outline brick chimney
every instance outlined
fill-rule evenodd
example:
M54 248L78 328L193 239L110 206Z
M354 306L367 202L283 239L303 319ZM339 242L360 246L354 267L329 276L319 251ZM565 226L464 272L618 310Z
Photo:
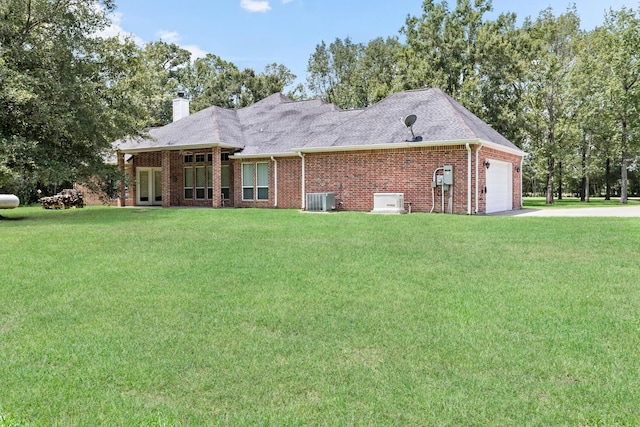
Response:
M178 98L173 100L173 123L183 118L188 116L190 114L189 109L189 100L185 96L184 92L178 92Z

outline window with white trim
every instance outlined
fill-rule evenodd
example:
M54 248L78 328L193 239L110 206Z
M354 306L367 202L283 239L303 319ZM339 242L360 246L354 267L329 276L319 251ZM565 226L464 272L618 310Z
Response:
M254 200L254 172L255 164L251 163L242 163L242 200Z
M257 200L269 200L269 191L268 187L269 179L269 170L268 163L256 163L256 178L257 196Z
M242 196L243 200L269 200L269 164L266 162L259 162L257 163L242 163L242 186L243 192Z

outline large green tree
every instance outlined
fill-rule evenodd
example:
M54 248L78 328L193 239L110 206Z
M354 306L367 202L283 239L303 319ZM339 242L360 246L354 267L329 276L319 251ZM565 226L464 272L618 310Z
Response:
M314 52L309 60L307 69L308 73L307 80L308 87L313 94L322 98L327 101L345 109L363 107L363 102L361 94L359 94L357 76L358 63L362 55L363 45L352 42L350 38L342 39L338 38L327 46L324 41L317 45Z
M523 49L521 35L515 26L516 15L511 13L501 14L495 21L487 20L484 16L493 9L491 0L457 0L453 9L444 1L424 0L421 16L409 16L401 31L407 39L401 50L397 64L398 74L396 88L411 89L426 87L438 87L456 99L518 145L522 140L520 115L524 66L520 53Z
M187 78L182 82L182 86L192 101L192 110L197 111L212 105L228 108L241 108L261 100L274 93L282 92L284 88L292 83L296 77L287 67L274 63L266 66L263 72L258 73L249 68L241 70L234 64L213 54L209 54L202 58L196 59L189 68Z
M112 39L103 39L95 35L109 24L108 13L114 9L113 0L0 0L0 187L21 190L15 187L32 188L37 183L52 186L77 179L92 173L92 165L102 164L102 156L111 142L125 135L138 133L145 123L144 111L131 91L124 90L123 82L131 79L130 55L135 51L135 46Z
M149 116L149 127L160 126L172 122L172 101L181 89L187 79L188 69L191 63L191 52L176 45L160 41L156 41L145 44L138 53L142 66L136 74L137 91L141 95Z
M580 34L579 19L574 8L556 17L551 9L543 10L535 21L526 20L523 29L529 40L529 50L523 53L529 65L525 81L525 112L528 141L526 147L534 157L535 164L545 176L546 188L546 202L551 205L554 200L554 179L557 172L561 173L560 162L572 149L568 147L576 139L576 108L572 98L575 94L570 83L569 76L576 59L577 41Z
M401 45L396 37L376 38L365 44L353 43L350 38L343 39L337 38L328 47L324 41L318 45L308 62L307 84L312 94L345 109L366 107L384 98L394 91L397 77L397 62Z
M422 7L423 12L421 17L409 16L402 31L406 36L406 51L404 56L403 77L406 86L413 88L428 86L439 87L452 96L459 98L469 80L476 76L478 62L478 47L477 40L478 34L485 24L484 14L492 10L491 0L475 0L473 4L470 0L457 0L455 8L450 11L446 0L436 4L433 0L425 0Z
M640 120L638 119L640 98L640 54L637 49L640 44L640 17L637 11L623 7L618 11L610 10L606 15L604 25L596 30L594 36L594 54L598 57L597 69L604 82L601 89L606 97L608 109L616 126L618 158L620 162L621 181L620 186L620 203L627 203L628 199L627 179L629 162L638 155L638 141L640 137Z

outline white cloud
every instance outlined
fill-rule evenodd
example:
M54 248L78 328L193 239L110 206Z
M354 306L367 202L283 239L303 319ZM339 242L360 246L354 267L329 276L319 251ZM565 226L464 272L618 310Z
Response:
M268 1L246 0L241 0L241 7L246 10L250 12L260 12L264 13L272 9Z
M138 36L134 34L123 29L120 24L122 17L122 13L114 12L109 15L112 24L105 28L101 31L95 35L103 38L118 37L122 39L128 38L134 41L138 45L140 46L144 44L144 40Z
M172 44L178 44L181 38L178 32L174 31L161 30L157 32L156 31L156 36L161 40L167 43Z
M183 48L191 52L191 61L195 61L196 59L205 57L208 53L196 45L184 45L179 47Z
M134 41L136 45L143 46L146 42L144 39L134 34L123 29L120 24L122 19L122 13L115 12L108 15L111 21L111 25L103 30L96 34L96 36L105 38L114 37L118 37L122 39L128 38ZM182 48L191 52L191 61L204 57L209 53L196 45L180 45L181 36L177 31L158 30L155 35L161 40L167 43L171 43L179 45Z
M176 31L159 30L161 31L156 32L156 35L160 40L170 44L176 44L180 47L191 52L191 60L194 61L195 59L202 58L208 54L207 52L196 45L184 45L180 43L182 36Z

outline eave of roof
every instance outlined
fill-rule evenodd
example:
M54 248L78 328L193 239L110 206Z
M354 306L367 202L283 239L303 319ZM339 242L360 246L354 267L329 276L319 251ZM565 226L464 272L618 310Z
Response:
M195 150L219 147L221 148L238 150L242 148L235 145L219 142L205 142L203 143L186 145L170 146L145 147L123 148L117 149L120 153L133 154L144 152L161 151L182 151Z
M482 139L470 139L468 140L434 141L405 141L397 143L385 144L374 144L362 145L342 146L320 147L303 147L291 149L297 153L319 153L330 152L353 151L382 150L403 148L451 146L471 144L472 145L481 145L501 151L522 156L525 156L527 153L519 149L514 149ZM268 154L261 157L268 157Z
M237 153L229 156L230 159L252 159L278 157L297 157L299 156L298 152L294 151L290 151L288 152L264 153L259 153L247 154Z

